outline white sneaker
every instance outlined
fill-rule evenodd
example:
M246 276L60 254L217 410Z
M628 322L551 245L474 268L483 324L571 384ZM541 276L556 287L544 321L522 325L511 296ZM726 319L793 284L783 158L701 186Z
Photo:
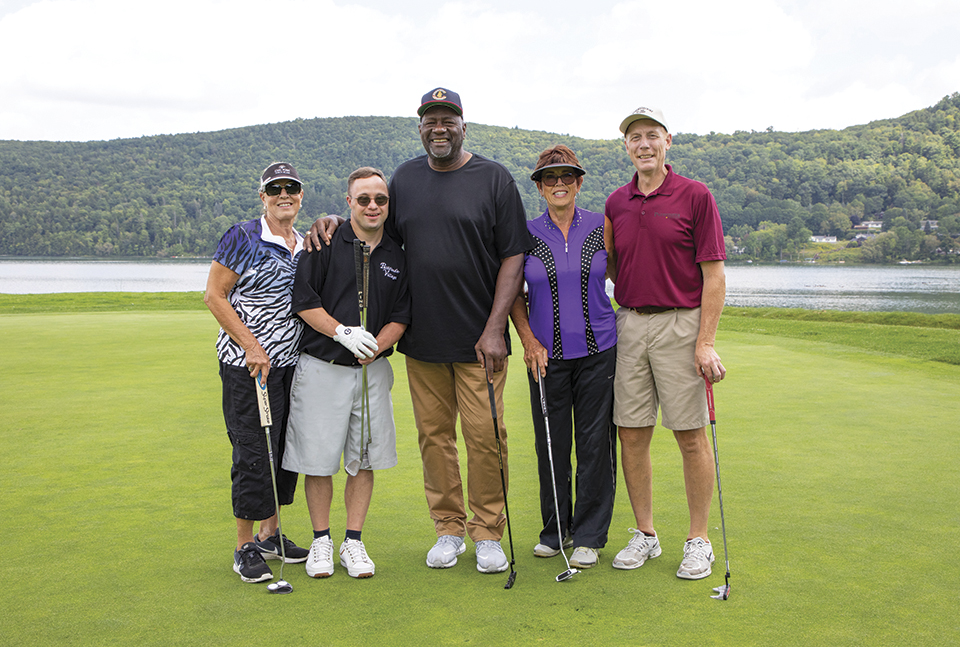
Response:
M546 544L538 543L534 549L534 555L538 557L551 557L560 553L560 549L554 549ZM573 539L568 533L563 540L563 549L570 549L573 545Z
M349 576L356 578L368 578L373 576L375 572L375 566L371 559L367 555L363 542L355 539L346 539L341 545L339 553L340 555L340 564L347 568Z
M433 568L449 568L457 564L457 556L463 553L466 549L463 537L451 535L443 535L438 538L436 544L429 550L426 560L426 566Z
M307 559L305 563L305 569L308 576L316 578L323 578L331 576L334 572L333 551L333 545L330 536L325 536L316 539L312 542Z
M533 552L536 557L547 558L555 556L560 553L560 549L554 549L551 547L541 543L538 543L535 547Z
M598 563L598 549L587 547L577 547L574 551L569 560L571 566L583 569L588 569L594 566Z
M508 562L506 557L499 542L495 540L482 540L476 543L477 570L483 573L496 573L505 571L508 567Z
M631 528L630 532L634 533L634 537L629 541L626 547L617 554L612 563L613 567L622 570L630 570L638 568L648 559L656 558L661 555L662 550L657 537L648 537L642 531Z
M715 559L712 549L712 545L701 538L697 537L684 543L684 557L678 570L677 577L684 579L696 580L708 577L712 571L711 565Z

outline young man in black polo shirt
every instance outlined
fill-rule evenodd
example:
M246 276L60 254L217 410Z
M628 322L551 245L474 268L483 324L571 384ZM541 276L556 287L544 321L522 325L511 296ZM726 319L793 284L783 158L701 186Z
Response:
M305 493L315 537L305 567L311 577L326 577L334 573L333 550L329 521L333 490L331 477L339 471L341 456L347 473L344 495L347 515L346 537L340 548L340 561L352 578L373 576L375 567L360 537L373 490L373 470L390 468L397 464L394 420L390 392L394 377L387 357L410 322L410 303L403 250L382 232L388 212L388 187L381 171L366 166L349 175L347 202L351 210L350 226L340 227L329 245L301 255L295 276L292 311L307 324L300 346L301 354L292 386L284 469L305 474ZM354 254L354 237L371 246L366 329L361 328ZM366 437L360 423L363 398L362 367L366 366L370 424L370 434ZM368 451L369 463L360 459L364 448Z

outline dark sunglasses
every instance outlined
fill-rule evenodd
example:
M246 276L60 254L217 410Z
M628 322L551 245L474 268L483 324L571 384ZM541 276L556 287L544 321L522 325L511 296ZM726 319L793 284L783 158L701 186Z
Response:
M264 189L264 193L269 196L276 196L280 194L283 189L285 189L288 195L295 195L300 193L302 186L296 182L291 182L287 184L282 185L275 183L268 184Z
M577 175L572 172L567 172L558 176L554 175L545 175L541 176L541 182L547 186L555 186L558 182L558 181L565 185L570 185L575 183Z
M364 207L368 206L372 199L376 205L382 207L386 205L389 201L389 197L385 195L380 194L374 198L364 195L355 198L356 202L361 206Z

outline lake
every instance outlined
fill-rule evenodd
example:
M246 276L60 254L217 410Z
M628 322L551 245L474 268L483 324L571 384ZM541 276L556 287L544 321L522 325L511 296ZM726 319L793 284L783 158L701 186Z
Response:
M775 307L864 311L907 311L927 313L960 313L960 267L916 265L894 266L848 266L728 264L726 268L727 286L727 305L747 307ZM211 259L143 260L118 261L2 258L0 262L0 293L27 294L69 292L126 292L203 291Z

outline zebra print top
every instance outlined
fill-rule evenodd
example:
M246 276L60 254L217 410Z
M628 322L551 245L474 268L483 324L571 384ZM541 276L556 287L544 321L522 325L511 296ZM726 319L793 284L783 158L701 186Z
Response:
M297 247L292 255L281 237L274 236L262 218L236 224L227 231L220 240L214 260L238 274L239 278L229 294L229 300L244 324L257 339L269 357L272 366L280 367L296 365L299 355L297 349L304 325L299 318L291 315L292 290L297 261L302 249L302 236L297 232ZM218 359L225 364L242 367L245 363L245 352L221 327L216 343Z

